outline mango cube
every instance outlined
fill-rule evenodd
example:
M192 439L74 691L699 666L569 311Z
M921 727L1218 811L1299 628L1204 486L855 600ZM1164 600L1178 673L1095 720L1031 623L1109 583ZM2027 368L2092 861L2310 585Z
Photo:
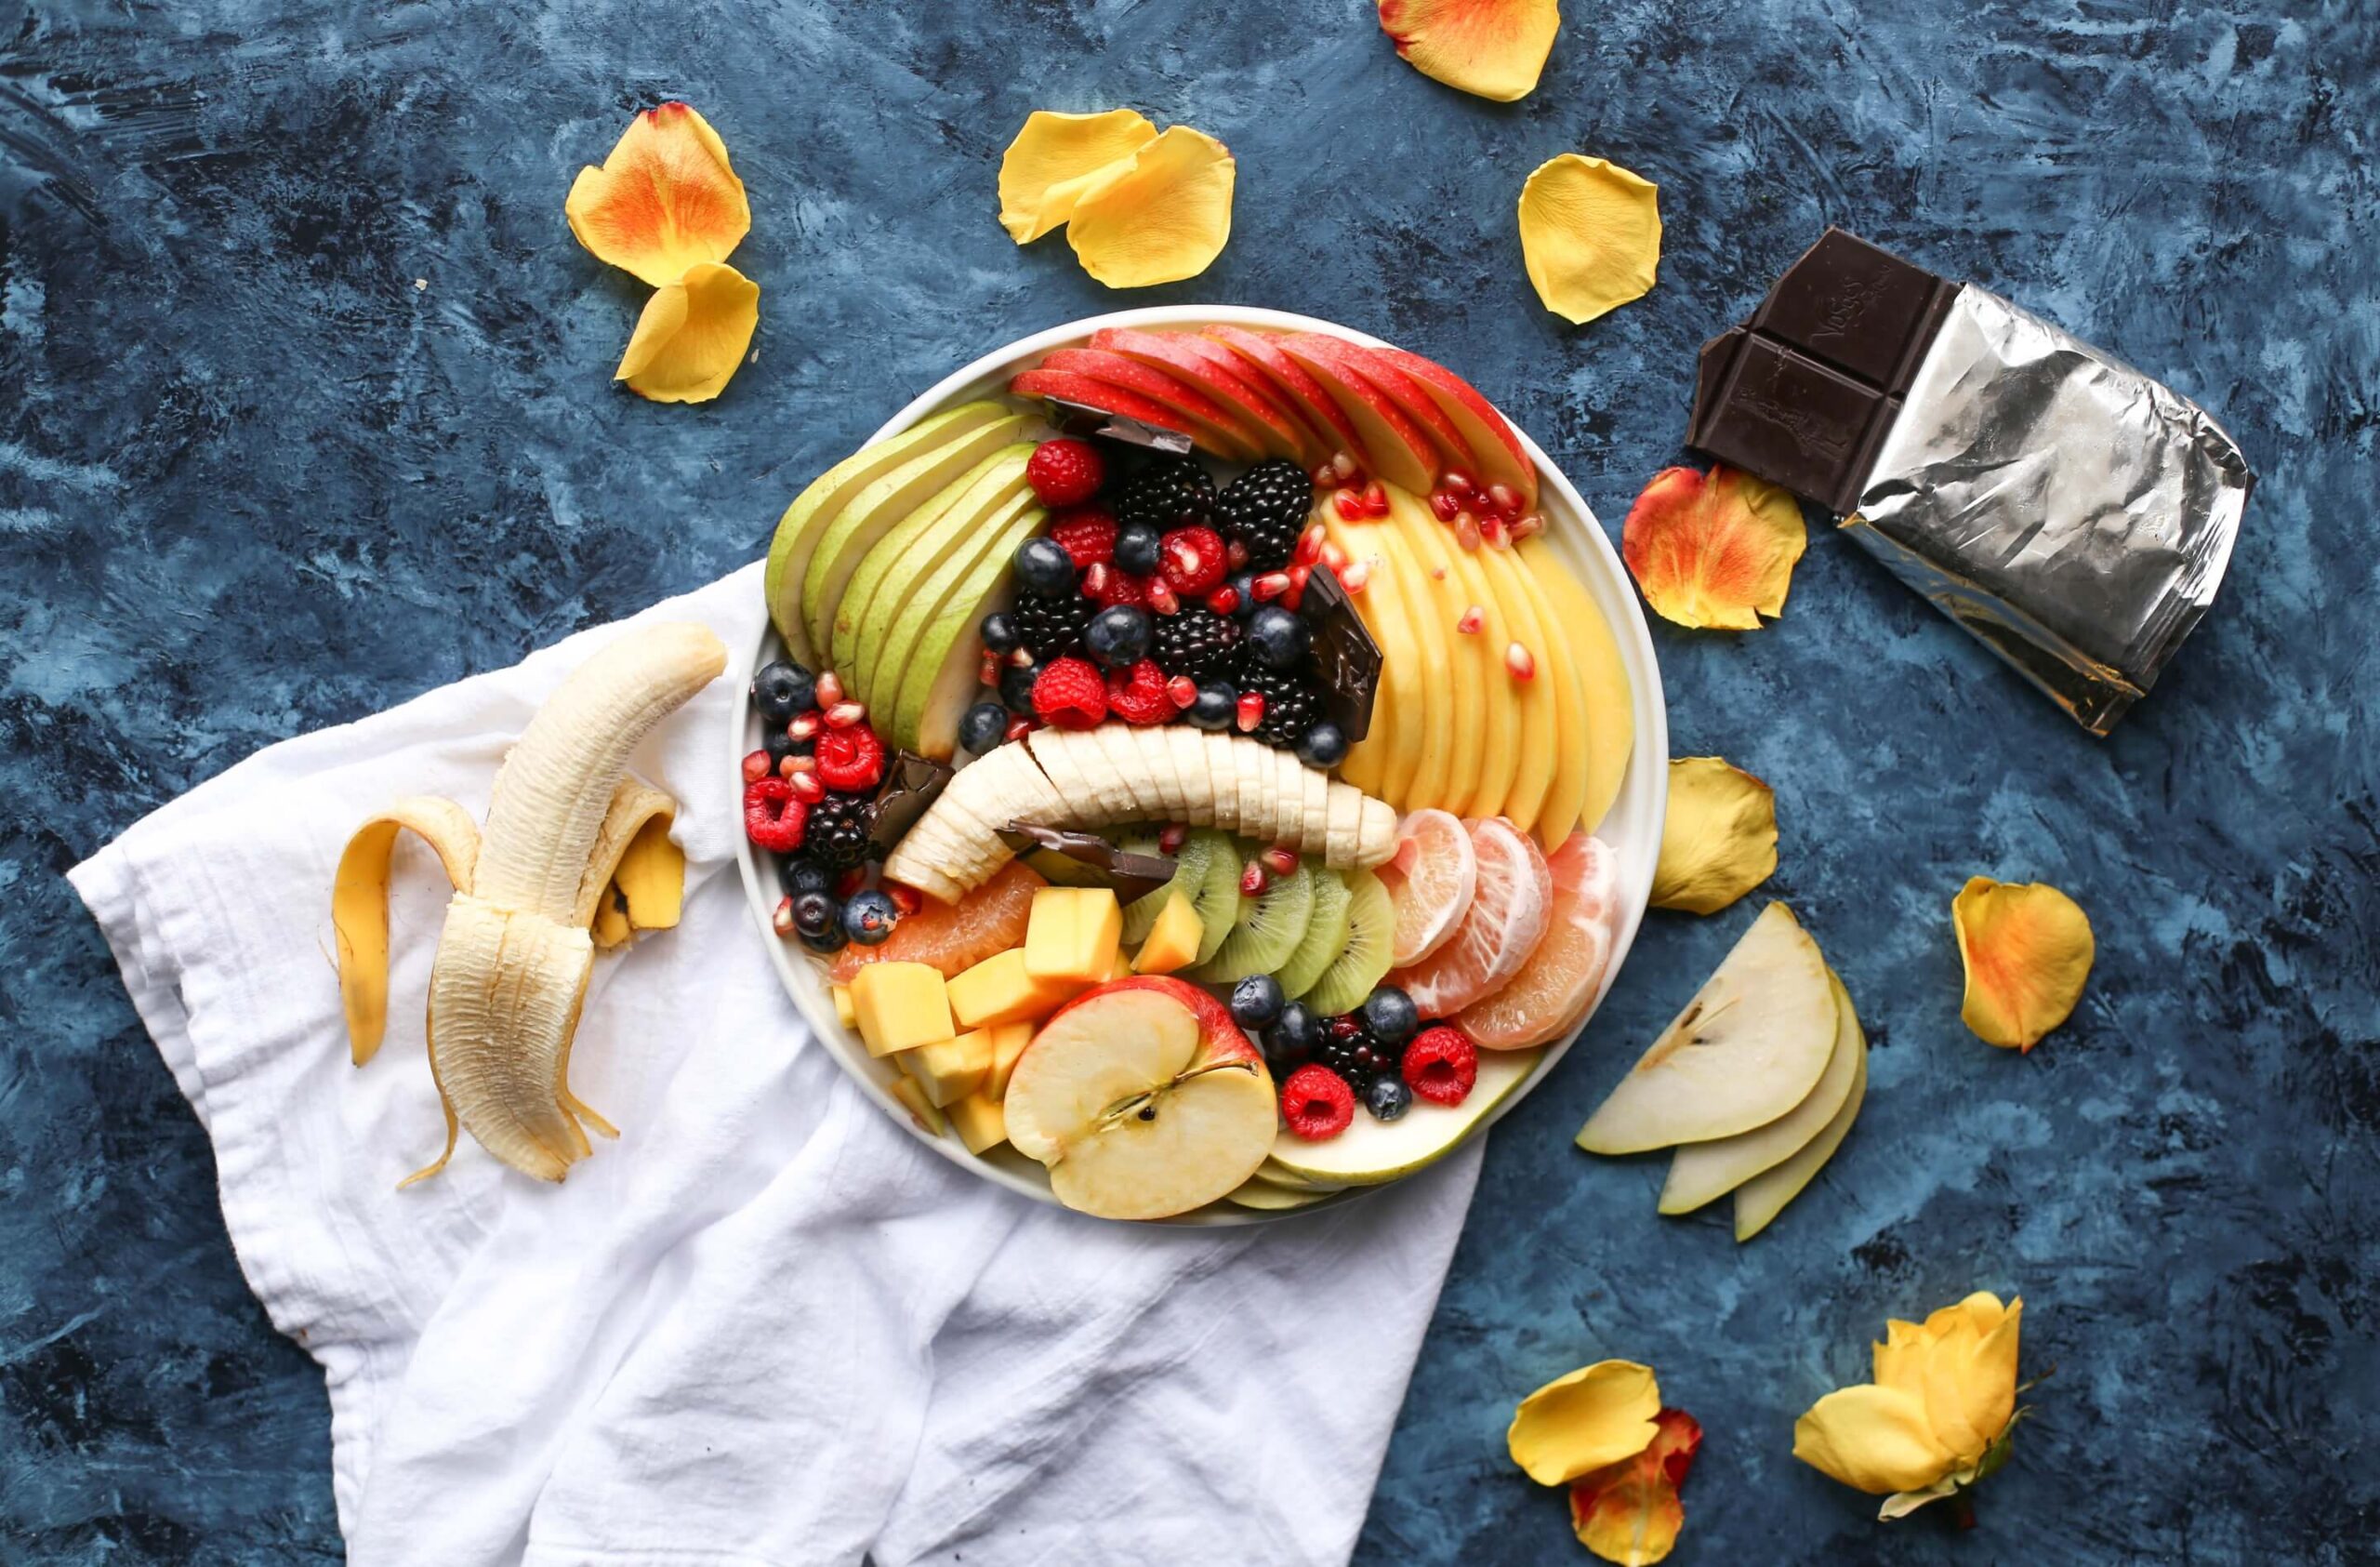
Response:
M946 983L950 1008L960 1028L978 1029L1045 1017L1085 987L1081 980L1036 978L1026 972L1025 949L1019 946L993 955Z
M844 985L835 985L829 988L839 1021L846 1029L857 1030L857 1016L849 987Z
M992 1040L990 1031L978 1029L907 1051L897 1057L906 1071L919 1082L933 1104L943 1108L977 1091L990 1069Z
M890 1086L890 1091L909 1111L918 1123L938 1137L944 1134L945 1123L943 1111L929 1099L920 1086L911 1077L900 1076Z
M960 1099L949 1107L947 1113L950 1122L970 1152L979 1155L1007 1138L1002 1103L979 1092Z
M1135 973L1168 976L1196 962L1204 927L1190 897L1177 891L1169 897L1133 963Z
M1106 978L1112 981L1128 977L1135 972L1132 956L1119 948Z
M947 986L939 971L922 963L881 962L862 968L850 985L857 1029L870 1055L877 1057L947 1040L956 1034Z
M1122 930L1121 908L1113 891L1107 888L1046 887L1034 893L1024 949L1025 974L1038 980L1070 981L1085 987L1108 979L1115 965Z
M1037 1031L1037 1024L1031 1020L997 1026L987 1030L991 1039L991 1061L984 1082L977 1092L996 1102L1003 1099L1012 1074L1018 1060Z

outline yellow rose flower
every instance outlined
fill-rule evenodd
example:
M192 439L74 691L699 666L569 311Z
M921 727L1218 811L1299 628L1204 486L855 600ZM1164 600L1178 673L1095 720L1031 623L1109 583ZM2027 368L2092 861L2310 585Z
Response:
M1923 1324L1892 1321L1884 1342L1873 1346L1874 1382L1836 1390L1819 1401L1795 1423L1794 1456L1844 1483L1887 1499L1879 1516L1890 1520L1971 1486L2005 1462L2016 1407L2021 1297L2003 1306L1995 1295L1980 1292L1930 1315Z

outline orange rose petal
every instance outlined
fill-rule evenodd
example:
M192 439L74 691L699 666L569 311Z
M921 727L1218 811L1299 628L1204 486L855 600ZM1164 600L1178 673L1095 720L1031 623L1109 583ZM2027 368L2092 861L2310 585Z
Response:
M1220 255L1229 237L1236 166L1225 145L1202 132L1179 125L1171 126L1123 164L1093 179L1077 200L1067 230L1069 243L1086 272L1110 288L1137 287L1183 280L1200 273Z
M646 304L615 376L641 395L656 402L696 403L718 397L742 362L757 326L760 286L726 264L704 262L688 268L682 278L658 288Z
M1668 1557L1685 1522L1679 1494L1703 1438L1701 1428L1692 1416L1678 1409L1663 1408L1656 1417L1658 1431L1653 1441L1642 1453L1578 1479L1569 1489L1573 1529L1581 1544L1598 1557L1624 1567L1647 1567Z
M2087 915L2066 893L2043 883L2003 884L1986 877L1974 877L1953 900L1953 923L1966 978L1962 1020L1987 1043L2025 1052L2065 1021L2079 1001L2095 957L2095 940Z
M743 184L733 171L723 142L698 113L682 103L669 102L638 114L601 166L581 168L566 199L565 211L572 232L590 253L657 287L673 283L696 263L723 261L750 229L750 211Z
M1623 523L1623 555L1648 604L1664 618L1690 628L1757 630L1763 615L1775 618L1783 608L1794 565L1805 550L1806 535L1798 503L1779 487L1722 466L1706 473L1677 466L1661 471L1641 492Z
M1003 155L998 184L1000 221L1016 244L1025 245L1067 222L1081 196L1158 137L1155 126L1144 115L1128 108L1095 114L1033 111Z
M1393 40L1399 55L1428 77L1458 89L1497 101L1515 101L1536 87L1558 30L1560 16L1556 0L1378 0L1380 26Z

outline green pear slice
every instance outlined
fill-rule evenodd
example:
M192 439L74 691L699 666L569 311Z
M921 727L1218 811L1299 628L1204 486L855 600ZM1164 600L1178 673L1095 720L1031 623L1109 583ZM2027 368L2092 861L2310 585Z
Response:
M1002 446L1023 439L1032 421L1019 413L979 425L926 446L866 486L826 525L800 578L800 611L811 648L823 654L831 648L831 623L843 591L866 553L899 522L967 471Z
M1310 1182L1289 1174L1269 1156L1250 1179L1289 1190L1310 1192L1325 1195L1348 1189L1344 1184Z
M890 666L908 649L892 709L893 744L936 760L947 760L955 751L959 719L978 692L982 646L977 629L986 604L1006 588L1014 550L1046 525L1049 517L1028 489L1004 512L945 561L917 588L887 633L879 685L891 688Z
M1819 1133L1788 1159L1741 1184L1734 1193L1734 1233L1738 1243L1747 1242L1762 1230L1805 1189L1835 1152L1854 1123L1863 1104L1868 1082L1867 1049L1863 1032L1855 1057L1855 1069L1850 1092L1834 1116Z
M833 617L829 655L833 667L843 674L845 688L873 707L894 694L878 680L884 633L900 610L903 585L923 579L977 531L1010 511L1025 489L1025 469L1034 448L1031 443L1015 443L997 450L898 524L863 559L844 591Z
M1272 1212L1293 1211L1324 1201L1334 1194L1328 1191L1297 1191L1267 1182L1259 1177L1252 1177L1248 1183L1227 1195L1226 1200L1236 1205L1252 1210Z
M1260 1172L1269 1180L1277 1175L1309 1184L1371 1185L1398 1179L1428 1165L1453 1149L1525 1081L1543 1049L1505 1052L1480 1051L1475 1085L1460 1107L1442 1106L1417 1096L1406 1113L1395 1122L1380 1122L1359 1107L1348 1130L1329 1141L1308 1143L1283 1128L1276 1135L1272 1156Z
M1736 1135L1782 1116L1807 1096L1824 1071L1834 1047L1839 1010L1821 952L1784 903L1770 903L1679 1016L1662 1031L1580 1130L1576 1143L1595 1153L1620 1154Z
M774 626L796 660L814 668L817 657L801 618L799 591L818 542L855 496L923 452L940 447L975 429L1013 417L1010 406L988 399L945 411L845 458L809 485L784 513L774 536L764 572L764 595Z
M1792 1156L1830 1124L1849 1095L1866 1045L1852 1001L1831 970L1828 977L1837 1004L1838 1022L1834 1046L1817 1085L1791 1110L1772 1122L1730 1137L1681 1145L1676 1150L1658 1204L1659 1213L1675 1215L1696 1210Z

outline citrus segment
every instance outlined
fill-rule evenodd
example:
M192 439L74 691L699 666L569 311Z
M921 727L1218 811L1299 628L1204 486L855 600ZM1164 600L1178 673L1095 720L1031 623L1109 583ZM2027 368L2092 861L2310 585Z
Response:
M1407 991L1423 1017L1448 1017L1504 988L1528 961L1547 930L1552 896L1551 871L1537 845L1500 817L1478 821L1470 830L1478 869L1475 894L1452 939L1417 965L1393 973L1388 982Z
M1464 1010L1456 1022L1478 1045L1487 1049L1517 1049L1559 1039L1582 1021L1597 995L1611 954L1619 913L1618 857L1600 841L1585 833L1573 833L1547 860L1554 894L1547 930L1525 967L1504 988Z
M1397 856L1376 872L1390 890L1396 910L1391 958L1396 966L1412 966L1451 939L1474 897L1478 864L1470 833L1461 821L1446 811L1428 809L1409 813L1400 823Z
M1023 945L1034 893L1048 884L1044 878L1020 862L1012 862L985 883L951 905L927 899L917 911L902 917L887 939L874 947L848 946L830 967L831 981L843 984L869 963L887 961L921 963L951 977L998 952Z

